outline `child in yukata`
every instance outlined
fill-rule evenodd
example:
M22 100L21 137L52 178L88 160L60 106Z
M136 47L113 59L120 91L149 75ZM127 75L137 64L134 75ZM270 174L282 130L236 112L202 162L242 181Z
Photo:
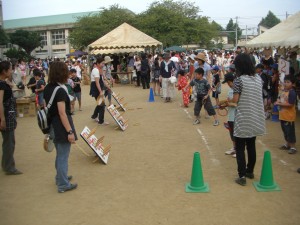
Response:
M180 70L178 73L178 84L176 86L180 92L181 89L182 93L182 97L183 101L182 107L188 107L189 102L190 90L191 89L186 90L184 89L188 84L188 80L183 70Z

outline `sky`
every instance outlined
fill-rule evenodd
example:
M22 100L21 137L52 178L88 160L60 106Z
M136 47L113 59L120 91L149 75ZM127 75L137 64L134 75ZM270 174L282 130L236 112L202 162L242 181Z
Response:
M225 28L231 18L235 19L237 16L240 29L248 29L248 34L256 32L257 26L263 17L267 16L269 10L273 12L279 19L283 20L286 18L286 14L291 15L300 11L300 0L252 0L248 1L242 0L214 0L210 1L196 0L186 0L193 3L201 9L200 15L210 17L210 19L215 21ZM107 8L113 4L117 4L136 13L140 13L146 10L154 0L24 0L2 0L3 14L3 19L5 20L52 15L80 12L97 11L102 7Z

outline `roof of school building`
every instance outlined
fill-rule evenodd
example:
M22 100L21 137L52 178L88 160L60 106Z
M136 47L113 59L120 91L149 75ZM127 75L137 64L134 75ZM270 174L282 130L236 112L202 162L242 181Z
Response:
M74 23L77 21L78 17L87 16L90 14L98 13L100 12L94 11L90 12L72 13L66 14L54 15L37 17L25 18L8 20L4 20L3 23L3 28L6 29L12 29L26 27L32 27L41 26L54 25L59 24Z

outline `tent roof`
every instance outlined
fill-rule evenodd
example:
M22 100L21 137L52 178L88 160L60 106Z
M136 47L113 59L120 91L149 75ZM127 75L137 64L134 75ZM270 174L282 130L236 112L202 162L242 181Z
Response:
M123 23L123 24L111 31L88 46L89 47L93 49L107 49L128 48L142 48L162 45L162 43L142 32L126 23Z
M126 48L122 49L96 49L91 51L91 54L113 54L126 53L130 53L143 52L144 50L144 48Z
M292 48L296 46L300 46L300 12L297 13L289 17L285 20L273 27L257 37L248 42L247 42L246 46L255 48L255 47L259 48L266 47L277 47L275 48L281 47Z

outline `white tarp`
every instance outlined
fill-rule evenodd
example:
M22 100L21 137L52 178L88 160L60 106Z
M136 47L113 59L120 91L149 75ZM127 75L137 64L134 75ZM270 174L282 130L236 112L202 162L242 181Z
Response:
M273 27L257 37L248 42L247 42L246 46L252 48L266 48L270 47L281 48L285 47L286 48L292 48L298 46L299 48L300 44L300 12L297 13L289 17L285 20Z
M125 48L123 49L96 49L91 51L91 54L114 54L125 53L129 53L144 52L144 48Z
M93 49L107 49L138 48L155 47L163 45L162 44L162 43L133 27L126 23L123 23L123 24L111 31L88 46L89 47Z

